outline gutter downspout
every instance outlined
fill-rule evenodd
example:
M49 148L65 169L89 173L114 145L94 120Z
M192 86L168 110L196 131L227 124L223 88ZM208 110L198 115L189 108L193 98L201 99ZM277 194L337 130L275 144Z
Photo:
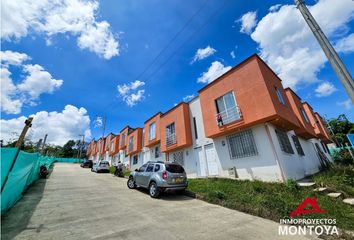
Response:
M282 178L282 179L285 184L286 180L286 179L282 165L280 163L279 158L276 151L274 143L271 136L268 124L269 123L265 123L265 127L267 134L269 140L271 145L274 156L278 166L279 166L280 171Z

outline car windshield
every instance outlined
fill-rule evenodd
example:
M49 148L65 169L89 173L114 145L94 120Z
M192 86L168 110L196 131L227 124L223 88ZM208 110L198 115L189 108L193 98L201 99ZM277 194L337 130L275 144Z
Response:
M181 166L177 164L166 164L166 169L168 172L175 173L182 173L184 172L184 168Z
M101 162L100 166L101 165L108 165L108 162Z

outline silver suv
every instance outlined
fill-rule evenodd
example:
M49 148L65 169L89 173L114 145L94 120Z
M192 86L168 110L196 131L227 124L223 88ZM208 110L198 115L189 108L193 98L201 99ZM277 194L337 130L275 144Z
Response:
M133 189L137 187L141 187L149 189L149 193L151 197L156 198L160 195L161 192L178 191L184 191L187 187L187 178L186 173L183 167L176 163L152 162L149 161L138 169L131 173L127 182L128 188Z

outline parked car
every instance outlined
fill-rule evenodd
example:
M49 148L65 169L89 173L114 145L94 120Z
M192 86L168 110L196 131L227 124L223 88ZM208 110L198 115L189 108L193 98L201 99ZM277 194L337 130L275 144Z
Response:
M85 160L84 162L79 165L83 168L92 168L93 166L93 161L91 160Z
M108 161L101 160L103 161L100 161L94 164L91 170L93 172L99 173L101 172L105 172L109 173L109 170L110 166Z
M149 193L151 197L156 198L160 195L161 192L180 191L184 191L188 186L186 173L183 167L176 163L152 162L149 161L138 169L131 173L127 182L128 188L133 189L137 187L141 187L149 189Z

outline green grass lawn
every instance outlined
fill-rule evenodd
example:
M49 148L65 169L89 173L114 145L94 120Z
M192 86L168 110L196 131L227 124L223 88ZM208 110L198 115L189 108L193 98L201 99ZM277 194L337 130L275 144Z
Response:
M189 182L188 190L196 194L198 198L214 204L218 204L222 206L265 218L273 220L278 222L280 218L288 218L291 212L307 197L317 197L317 202L321 208L327 211L326 213L306 214L305 218L337 218L337 227L347 230L354 230L354 207L344 203L339 199L334 199L319 193L312 192L312 188L300 188L293 180L286 184L280 183L269 183L258 181L243 181L230 179L214 178L206 179L190 179Z
M352 165L347 166L341 165L335 165L334 167L326 171L324 171L313 176L313 180L315 181L316 185L323 187L327 187L336 191L339 192L343 193L345 197L352 198L354 198L354 166Z

